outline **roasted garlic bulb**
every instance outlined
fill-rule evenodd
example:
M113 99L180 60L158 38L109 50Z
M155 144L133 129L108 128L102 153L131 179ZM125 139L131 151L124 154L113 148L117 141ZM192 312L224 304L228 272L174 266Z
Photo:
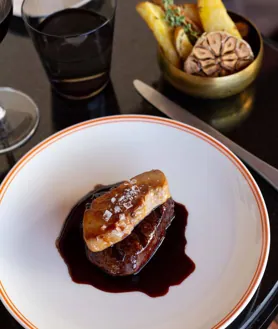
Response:
M191 53L185 62L184 67L185 72L194 75L212 77L226 76L240 71L249 65L254 59L254 55L250 46L247 42L232 35L226 32L211 32L207 33L204 33L197 41Z

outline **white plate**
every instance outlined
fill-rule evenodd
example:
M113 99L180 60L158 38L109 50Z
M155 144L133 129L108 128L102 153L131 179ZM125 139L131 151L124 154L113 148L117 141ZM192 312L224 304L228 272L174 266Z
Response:
M34 9L34 13L36 12L41 15L43 13L46 15L48 15L50 11L52 13L51 9L54 8L58 8L59 4L61 9L59 10L65 9L65 2L67 8L72 7L79 7L84 5L91 0L69 0L65 1L61 0L45 0L45 3L41 2L39 7L35 8ZM24 0L13 0L13 15L18 17L22 17L21 10L22 4ZM44 12L44 8L46 9Z
M115 116L81 123L56 134L33 149L13 168L1 186L0 195L0 262L1 295L4 304L11 313L25 328L40 329L89 329L93 328L112 329L159 329L192 329L225 328L244 308L252 297L262 278L268 258L270 238L268 215L263 198L255 182L246 168L227 148L209 136L189 126L166 119L143 116ZM196 271L181 284L171 288L165 297L151 298L139 292L113 294L104 292L87 285L79 285L72 282L65 264L55 247L55 243L65 219L73 205L98 183L107 184L117 182L153 168L161 169L167 175L173 198L186 205L189 211L189 222L186 235L188 241L187 253L196 264Z

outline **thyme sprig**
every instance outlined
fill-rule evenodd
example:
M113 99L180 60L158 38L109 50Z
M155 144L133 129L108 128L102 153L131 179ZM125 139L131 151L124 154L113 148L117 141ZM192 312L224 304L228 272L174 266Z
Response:
M182 8L174 5L174 0L163 0L163 4L165 11L165 19L169 25L173 27L177 27L181 26L183 27L185 32L188 36L193 44L196 42L200 35L199 33L192 28L192 24L186 22L185 16L184 16L182 12Z
M174 5L174 0L163 0L163 5L165 9L166 10L170 8L170 7Z
M193 31L192 24L188 23L184 25L184 29L186 34L190 34L192 37L196 39L195 41L197 41L197 40L200 36L200 33L194 30Z

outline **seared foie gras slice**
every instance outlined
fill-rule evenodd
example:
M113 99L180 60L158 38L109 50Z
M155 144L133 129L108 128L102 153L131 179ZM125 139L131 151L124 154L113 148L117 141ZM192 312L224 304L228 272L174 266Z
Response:
M153 171L143 173L133 178L129 181L125 181L115 188L93 200L90 208L85 211L83 221L83 231L84 239L89 250L93 252L99 252L121 241L131 233L136 225L140 223L151 211L165 202L171 197L167 180L164 174L158 170L151 170Z

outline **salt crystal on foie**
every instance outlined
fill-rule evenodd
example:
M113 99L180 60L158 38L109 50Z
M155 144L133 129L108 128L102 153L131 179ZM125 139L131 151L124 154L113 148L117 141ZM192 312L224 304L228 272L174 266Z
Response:
M130 202L126 202L128 203L124 203L123 206L127 209L128 209L132 207L132 203Z
M109 221L110 217L111 219L112 214L113 213L108 210L106 210L103 215L103 217L105 221Z
M139 189L138 186L134 185L133 185L131 189L133 190L131 191L138 193Z
M114 209L115 214L116 213L119 213L121 210L122 209L118 206L117 205Z

